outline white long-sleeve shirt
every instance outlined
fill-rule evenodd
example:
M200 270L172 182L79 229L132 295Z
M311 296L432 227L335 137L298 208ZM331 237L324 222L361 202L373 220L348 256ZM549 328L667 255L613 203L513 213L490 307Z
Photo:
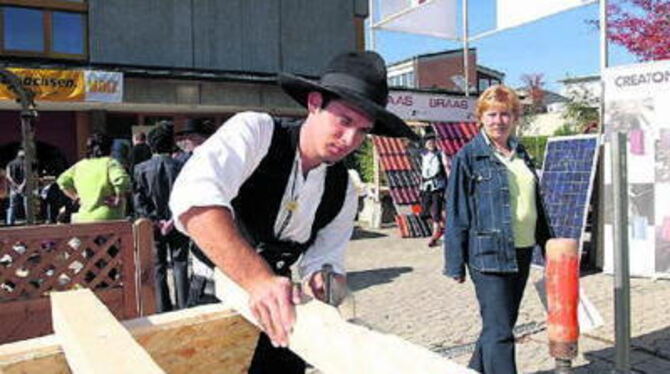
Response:
M225 207L235 214L231 202L237 195L241 186L253 173L269 150L275 125L272 117L265 113L245 112L236 115L230 119L213 135L203 144L195 150L193 155L186 164L177 178L170 197L170 208L176 220L175 225L180 231L185 232L180 217L192 207L215 206ZM288 213L287 206L290 201L297 200L297 207L287 225L279 236L279 240L288 240L302 243L309 239L316 211L323 195L327 166L323 164L311 170L304 179L298 149L294 161L297 165L296 172L291 173L285 190L275 224L275 234L279 232ZM342 208L333 220L319 231L314 242L300 259L298 266L299 276L305 277L320 269L324 263L332 264L334 271L344 275L344 252L351 236L358 203L353 185L349 180Z

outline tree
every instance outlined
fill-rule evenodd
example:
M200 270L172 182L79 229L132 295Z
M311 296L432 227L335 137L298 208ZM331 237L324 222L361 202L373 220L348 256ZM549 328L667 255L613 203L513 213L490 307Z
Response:
M545 92L543 88L544 84L544 75L539 73L533 73L529 74L523 74L520 78L524 85L523 89L527 91L527 97L522 99L522 117L517 130L517 136L522 136L523 134L533 122L537 114L545 112L544 100Z
M569 100L565 105L565 110L561 117L567 122L553 135L557 136L568 135L580 133L590 132L594 125L599 124L599 112L596 105L598 101L589 90L576 88L568 92Z
M608 38L614 43L622 46L643 61L650 61L666 59L670 59L670 1L666 0L617 0L608 6Z

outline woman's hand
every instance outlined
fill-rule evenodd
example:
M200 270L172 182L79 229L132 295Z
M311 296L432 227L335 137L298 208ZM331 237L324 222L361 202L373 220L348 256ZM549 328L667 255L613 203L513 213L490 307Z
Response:
M465 276L460 276L458 277L452 277L452 279L458 283L464 283L465 280Z
M104 201L107 206L112 207L117 207L120 205L121 201L121 197L118 195L114 195L112 196L108 196Z

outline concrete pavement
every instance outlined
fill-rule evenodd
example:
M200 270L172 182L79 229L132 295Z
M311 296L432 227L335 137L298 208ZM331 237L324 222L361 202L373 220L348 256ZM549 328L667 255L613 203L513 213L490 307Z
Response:
M346 259L349 273L349 284L353 292L353 300L348 306L362 322L378 330L394 334L443 354L459 363L466 365L481 326L473 284L468 280L463 284L458 284L440 274L443 264L441 247L427 248L427 239L401 239L394 228L372 230L359 228L350 244ZM633 349L630 356L634 373L670 373L670 280L631 279L631 328ZM581 277L581 285L604 319L605 325L580 337L579 355L572 363L576 373L610 373L615 361L613 316L614 312L613 276L601 273ZM531 281L541 278L541 270L534 269L523 300L517 325L517 363L520 373L553 373L554 361L548 354L544 309Z

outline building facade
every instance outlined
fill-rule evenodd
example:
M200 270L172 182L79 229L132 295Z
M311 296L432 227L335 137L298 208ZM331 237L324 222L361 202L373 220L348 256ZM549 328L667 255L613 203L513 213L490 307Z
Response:
M276 74L283 71L314 77L333 55L347 50L364 48L363 23L368 11L366 0L196 0L1 0L0 7L0 66L16 73L26 82L45 85L54 92L70 87L72 95L38 95L39 118L34 129L39 161L59 156L67 166L83 156L85 140L92 131L101 131L128 142L132 133L151 126L161 119L173 119L178 127L188 117L207 117L219 123L240 110L261 110L283 115L299 115L303 111L276 87ZM17 105L8 97L0 102L0 167L4 166L15 154L21 140ZM73 84L59 74L79 74L85 78L72 78ZM117 94L114 99L98 99L105 95ZM97 81L88 80L90 76L98 76ZM72 92L85 91L81 96Z
M418 55L408 59L388 65L389 85L393 87L399 87L421 89L437 89L454 93L463 93L465 85L463 49ZM476 95L482 92L491 85L502 83L504 79L504 73L477 64L477 58L476 49L472 48L468 54L468 76L470 93Z

